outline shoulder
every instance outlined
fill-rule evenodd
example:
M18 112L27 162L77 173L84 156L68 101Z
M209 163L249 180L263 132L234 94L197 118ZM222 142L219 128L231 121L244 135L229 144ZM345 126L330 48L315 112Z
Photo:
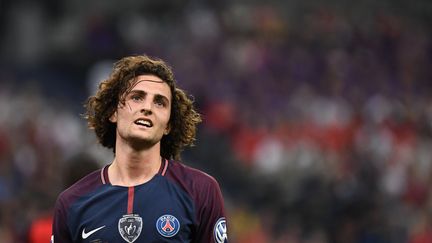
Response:
M181 187L193 200L198 207L203 207L213 205L223 205L222 193L220 189L219 184L214 177L202 171L188 166L178 161L169 161L167 172L165 176L174 183Z
M208 187L219 187L217 180L212 176L200 170L193 168L182 163L178 161L172 160L169 163L166 175L169 178L181 183L182 184L186 184L192 187L191 189L199 190L200 189L208 189Z
M176 161L169 161L167 172L165 176L169 180L175 184L180 187L191 197L195 204L201 206L208 205L216 203L218 204L222 204L222 197L220 187L216 179L212 176L200 170L187 166L180 162Z
M215 237L217 234L220 239L216 242L225 242L223 237L226 237L226 224L225 217L224 202L219 185L214 177L202 171L185 165L177 161L170 161L167 171L166 177L181 186L189 195L193 201L196 226L195 238L194 242L215 242Z
M67 207L71 204L78 199L94 190L99 186L103 185L101 173L102 169L97 170L92 172L81 179L66 189L59 195L57 200L57 204L61 204L63 207Z

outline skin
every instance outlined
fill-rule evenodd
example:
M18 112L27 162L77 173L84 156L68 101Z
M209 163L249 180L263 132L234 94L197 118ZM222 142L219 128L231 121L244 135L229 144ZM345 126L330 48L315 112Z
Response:
M163 136L169 133L170 129L169 123L172 100L172 95L168 84L155 75L139 75L136 83L129 92L125 94L125 104L119 104L117 109L111 117L110 122L117 123L116 138L116 153L114 161L108 169L108 175L112 185L127 186L133 186L145 183L158 173L161 163L160 149L161 147L160 142ZM151 123L150 127L144 126L136 123L140 119Z

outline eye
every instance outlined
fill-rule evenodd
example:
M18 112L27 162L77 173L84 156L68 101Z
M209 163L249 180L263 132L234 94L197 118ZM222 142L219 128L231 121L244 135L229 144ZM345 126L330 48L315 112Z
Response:
M134 101L138 101L136 102L141 101L142 101L143 98L142 95L137 94L133 94L130 96L130 100Z
M168 99L163 96L159 95L156 95L154 98L154 103L156 107L158 107L162 108L167 107L169 103Z
M156 103L154 104L160 107L165 107L166 106L166 102L161 99L156 99L154 103Z

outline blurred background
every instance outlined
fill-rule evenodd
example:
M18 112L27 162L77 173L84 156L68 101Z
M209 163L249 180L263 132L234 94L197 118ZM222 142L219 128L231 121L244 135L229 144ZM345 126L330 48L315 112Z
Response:
M200 126L196 146L183 152L183 161L212 175L219 181L226 201L230 242L239 243L379 243L400 242L421 243L432 242L432 195L430 185L432 181L432 2L427 0L344 1L340 0L316 1L286 0L249 1L243 0L228 1L164 0L155 1L73 0L67 1L45 0L0 0L0 238L2 243L46 242L45 235L50 234L50 219L54 202L59 192L86 173L112 161L112 153L97 144L93 133L86 128L82 105L88 96L93 93L98 82L107 77L114 61L124 56L143 53L164 59L173 67L179 85L194 96L196 105L205 120Z

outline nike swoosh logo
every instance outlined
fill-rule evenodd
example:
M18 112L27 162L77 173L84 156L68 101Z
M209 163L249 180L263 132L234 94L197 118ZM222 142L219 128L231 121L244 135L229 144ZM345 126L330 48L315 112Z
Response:
M83 229L82 234L82 239L86 239L87 238L94 233L105 227L105 226L106 225L102 226L93 230L89 231L90 232L85 232L85 228Z

